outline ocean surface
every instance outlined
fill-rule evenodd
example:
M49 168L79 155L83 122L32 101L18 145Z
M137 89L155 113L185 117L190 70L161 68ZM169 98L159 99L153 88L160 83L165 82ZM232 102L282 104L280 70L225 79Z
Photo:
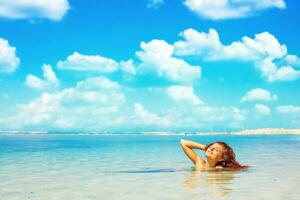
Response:
M219 135L200 135L194 136L172 135L157 136L149 135L96 135L88 134L84 135L68 134L29 134L11 135L0 134L0 200L23 200L27 199L42 200L86 200L90 199L107 200L115 199L122 200L157 200L164 199L168 200L219 199L252 199L273 199L300 200L300 135L253 135L241 136ZM232 146L237 156L237 160L242 164L252 166L247 170L238 172L228 171L193 171L193 164L183 153L179 143L180 139L194 140L204 144L216 141L224 141ZM203 152L196 150L196 152L203 156Z

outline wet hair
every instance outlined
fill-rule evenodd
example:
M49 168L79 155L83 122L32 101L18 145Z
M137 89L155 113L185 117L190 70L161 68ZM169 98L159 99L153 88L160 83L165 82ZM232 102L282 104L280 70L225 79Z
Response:
M239 163L235 158L236 157L234 152L232 148L226 143L225 142L221 142L217 141L219 142L214 142L206 145L205 147L205 151L212 145L216 143L222 146L223 147L223 151L221 160L216 163L215 167L220 166L227 169L240 170L248 168L250 166L244 166Z

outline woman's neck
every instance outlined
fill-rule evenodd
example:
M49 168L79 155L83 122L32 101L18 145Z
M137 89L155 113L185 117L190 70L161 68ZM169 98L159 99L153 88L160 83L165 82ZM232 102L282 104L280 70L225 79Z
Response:
M213 168L214 168L217 162L208 158L207 159L207 166Z

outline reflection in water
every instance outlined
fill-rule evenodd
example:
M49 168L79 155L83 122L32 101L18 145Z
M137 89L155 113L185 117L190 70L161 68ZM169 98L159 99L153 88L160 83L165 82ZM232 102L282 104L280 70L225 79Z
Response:
M183 187L185 191L193 193L197 193L201 192L202 194L211 193L204 190L206 190L213 191L215 195L220 196L226 196L230 193L232 192L232 183L234 178L236 178L236 174L240 172L232 171L219 170L217 171L192 171L188 173L187 174L183 183Z
M119 173L143 173L141 174L148 173L163 173L178 172L185 171L189 171L191 170L185 167L179 167L175 168L171 167L169 168L158 168L160 169L154 168L145 168L132 170L128 170L112 171L106 171L104 172Z

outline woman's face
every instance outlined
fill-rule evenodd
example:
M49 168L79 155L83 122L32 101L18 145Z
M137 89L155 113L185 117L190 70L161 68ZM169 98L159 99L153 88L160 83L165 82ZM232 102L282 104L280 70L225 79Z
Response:
M210 145L208 149L206 150L205 155L208 158L212 160L217 161L221 160L223 151L223 149L222 145L221 145L217 143L213 143L215 144Z

